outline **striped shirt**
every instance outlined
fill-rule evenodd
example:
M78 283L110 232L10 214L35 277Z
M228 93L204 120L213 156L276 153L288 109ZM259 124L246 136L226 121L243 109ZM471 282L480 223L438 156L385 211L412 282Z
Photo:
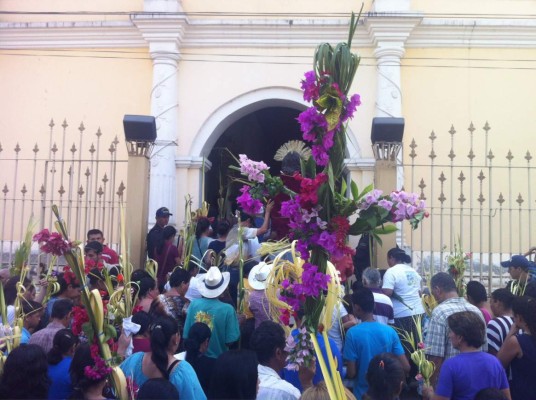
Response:
M390 324L394 324L394 315L393 304L390 298L382 292L382 290L378 288L369 288L373 292L374 300L375 301L373 314L374 318L377 322L387 325Z
M494 350L498 352L504 341L513 323L512 317L508 316L501 316L491 320L487 325L487 336L488 348Z

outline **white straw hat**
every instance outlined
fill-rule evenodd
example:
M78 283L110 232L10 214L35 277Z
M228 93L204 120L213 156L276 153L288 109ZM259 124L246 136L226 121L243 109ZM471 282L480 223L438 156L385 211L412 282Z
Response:
M251 287L256 290L262 290L266 289L267 285L267 279L273 267L273 264L268 264L264 262L261 262L254 266L251 270L248 277L248 280Z
M202 278L203 279L199 282L198 289L202 296L206 298L217 298L224 292L228 285L230 281L230 273L226 272L222 273L217 266L212 266L208 271Z

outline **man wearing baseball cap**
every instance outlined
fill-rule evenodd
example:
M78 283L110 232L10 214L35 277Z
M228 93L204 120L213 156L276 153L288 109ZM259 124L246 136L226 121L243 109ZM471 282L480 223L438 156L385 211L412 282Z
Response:
M528 259L521 255L515 255L510 258L512 259L502 262L501 261L501 266L508 269L508 271L513 281L508 282L507 288L515 294L513 290L514 286L513 283L517 282L525 287L527 283L529 283L535 280L535 277L530 274L531 263Z
M162 235L164 227L168 226L169 220L169 216L174 215L170 213L169 209L165 207L160 207L156 212L155 218L156 222L147 235L146 241L148 257L154 260L155 256L155 249Z

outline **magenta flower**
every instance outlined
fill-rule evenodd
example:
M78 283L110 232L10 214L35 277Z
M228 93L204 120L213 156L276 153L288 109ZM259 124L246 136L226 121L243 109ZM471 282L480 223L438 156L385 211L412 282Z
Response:
M326 150L323 146L319 145L313 145L311 151L313 157L317 165L324 166L328 164L329 160L329 156Z
M307 296L318 297L323 291L327 290L328 284L331 280L331 276L320 272L318 272L318 266L308 263L303 264L302 280L302 284L294 284L294 293L297 295L303 295Z
M250 193L250 186L244 185L239 191L243 194L237 197L237 201L241 208L247 213L252 215L256 214L261 211L262 206L262 202L259 200L252 197Z
M304 100L310 102L315 100L319 98L319 89L317 84L316 75L314 71L309 71L305 73L305 79L301 81L301 87L303 91L303 96Z
M322 146L327 150L331 149L331 146L332 148L334 143L333 139L335 132L336 131L332 130L327 132L326 133L322 138Z
M360 95L358 94L354 94L350 99L350 100L346 106L345 110L341 118L342 123L348 119L352 119L357 107L361 105Z
M299 114L297 119L300 124L303 135L304 140L311 141L316 140L316 129L324 129L327 127L327 123L323 114L319 113L315 107L311 107Z
M61 234L55 232L51 233L46 229L45 229L34 235L33 239L39 243L41 251L48 254L53 254L59 256L63 255L71 250L72 246L67 240L65 240Z

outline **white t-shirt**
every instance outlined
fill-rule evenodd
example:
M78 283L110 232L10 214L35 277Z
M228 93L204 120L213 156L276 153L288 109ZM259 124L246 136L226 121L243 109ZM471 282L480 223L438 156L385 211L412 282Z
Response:
M403 300L404 304L392 297L395 318L401 318L424 313L424 311L419 293L421 286L421 277L411 266L404 264L396 264L385 272L382 289L390 289Z
M244 260L249 260L247 259L253 258L257 260L261 260L256 254L256 253L260 246L257 236L258 228L252 228L242 227L243 250L243 254ZM239 253L238 238L237 240L238 232L238 227L233 227L229 234L227 238L226 245L229 248L225 251L226 257L230 260L237 260Z
M341 322L342 318L347 317L348 313L346 309L342 303L340 303L338 308L334 307L332 317L332 326L328 333L328 337L332 339L336 344L340 352L342 352L343 342L340 322Z

